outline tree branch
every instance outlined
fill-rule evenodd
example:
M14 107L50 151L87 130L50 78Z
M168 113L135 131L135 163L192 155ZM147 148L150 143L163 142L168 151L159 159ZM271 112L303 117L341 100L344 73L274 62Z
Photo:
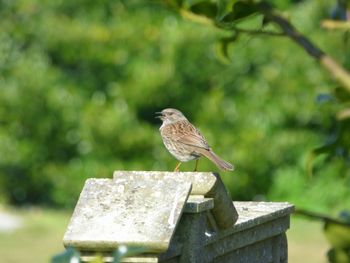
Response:
M269 21L273 22L279 26L284 34L290 38L305 50L308 54L316 59L337 81L341 83L343 88L350 92L350 73L339 64L330 56L326 54L320 49L316 46L307 38L296 30L296 28L287 20L281 16L277 14L270 8L263 5L262 4L261 9L262 12Z
M325 221L323 222L327 222L344 226L349 227L350 227L350 223L336 218L333 218L329 216L322 214L310 211L303 209L296 209L295 214L304 216L310 218Z
M346 21L347 22L342 21L328 20L324 20L321 22L321 26L326 29L333 30L337 29L344 30L350 30L350 22Z
M345 69L336 61L332 57L328 55L311 42L308 38L301 34L288 20L276 13L270 5L265 2L261 2L259 6L260 7L260 11L268 21L272 22L279 26L282 32L278 32L259 30L254 30L238 28L236 26L232 26L229 28L214 22L214 20L204 16L195 14L185 9L180 9L180 14L186 19L209 26L216 26L223 29L233 30L240 33L245 33L253 35L286 36L290 38L305 50L308 54L316 59L341 85L347 92L350 92L350 73Z
M183 9L179 9L179 12L181 16L185 19L201 24L208 26L215 26L215 25L214 21L209 18L205 17L207 16L198 15L194 13L182 8Z
M259 30L245 29L236 27L232 27L232 31L233 30L239 33L243 33L251 35L259 35L276 36L287 36L283 33L278 32L263 30Z

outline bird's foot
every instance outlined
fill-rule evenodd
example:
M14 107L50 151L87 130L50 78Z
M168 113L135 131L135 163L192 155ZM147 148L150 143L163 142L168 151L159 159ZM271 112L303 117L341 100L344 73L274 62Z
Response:
M181 163L180 161L175 168L174 171L174 172L178 172L181 170L179 170Z
M194 172L197 172L198 165L198 161L200 160L196 159L196 164L195 165Z

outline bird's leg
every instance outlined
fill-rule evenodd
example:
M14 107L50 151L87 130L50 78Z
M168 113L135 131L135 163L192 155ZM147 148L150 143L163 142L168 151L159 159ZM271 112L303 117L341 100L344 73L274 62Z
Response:
M196 159L195 168L194 167L194 172L197 172L197 170L199 159Z
M175 166L174 172L179 172L179 168L182 163L183 162L179 162L176 167Z

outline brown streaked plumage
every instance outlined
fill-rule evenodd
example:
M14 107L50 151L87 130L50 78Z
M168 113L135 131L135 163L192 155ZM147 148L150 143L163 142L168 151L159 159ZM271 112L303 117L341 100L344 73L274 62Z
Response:
M186 162L192 160L196 160L196 165L195 170L196 172L199 157L204 156L213 162L216 166L222 170L227 170L231 171L235 168L231 164L223 160L214 153L199 130L195 128L179 110L168 108L156 113L160 115L158 116L163 122L160 128L160 132L165 146L174 157L180 161L178 165L176 166L175 171L179 171L179 167L182 162Z

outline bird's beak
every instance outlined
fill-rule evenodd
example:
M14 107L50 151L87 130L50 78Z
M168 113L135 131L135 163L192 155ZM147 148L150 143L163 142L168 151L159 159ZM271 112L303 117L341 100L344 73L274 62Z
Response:
M155 116L155 118L159 118L159 119L163 120L164 115L163 114L162 112L156 112L154 113L159 116Z

